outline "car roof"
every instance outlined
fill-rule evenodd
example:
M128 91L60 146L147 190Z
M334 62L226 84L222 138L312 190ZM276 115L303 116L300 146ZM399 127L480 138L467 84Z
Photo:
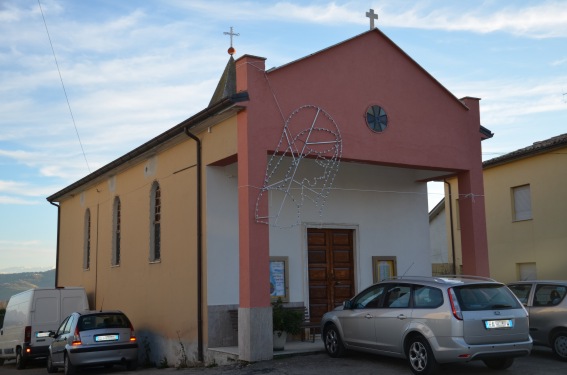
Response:
M513 284L526 284L543 283L560 284L567 285L567 280L525 280L521 281L516 281L508 283L508 285Z
M426 282L439 285L454 285L477 284L487 284L485 283L503 284L493 279L485 277L472 275L443 275L441 276L401 276L395 277L388 279L382 280L381 282L404 281L414 283L422 283Z
M86 311L78 312L78 314L83 316L86 315L90 315L109 314L121 314L125 315L122 311L118 310L90 310Z

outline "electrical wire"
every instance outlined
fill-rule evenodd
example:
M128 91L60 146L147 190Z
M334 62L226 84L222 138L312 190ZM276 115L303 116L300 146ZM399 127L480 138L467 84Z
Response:
M38 0L38 3L44 24L49 41L55 62L61 83L71 117L75 130L81 149L83 155L87 166L88 171L90 174L91 170L83 146L78 130L74 117L68 97L64 83L54 49L48 28L46 21L41 4L40 0Z

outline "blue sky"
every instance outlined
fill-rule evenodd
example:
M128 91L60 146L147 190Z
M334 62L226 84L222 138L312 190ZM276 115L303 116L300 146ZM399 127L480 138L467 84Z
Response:
M489 159L567 132L567 7L564 1L480 0L444 1L439 0L383 1L266 1L164 0L126 1L104 0L40 0L61 75L56 65L38 0L0 0L0 272L18 272L24 267L31 270L50 268L55 265L57 209L46 201L46 197L122 155L206 107L228 59L229 38L224 33L234 26L236 55L249 54L265 57L268 68L285 64L369 30L368 9L373 8L380 17L375 25L457 97L481 97L481 123L496 135L483 143L483 160ZM442 198L442 187L431 185L429 197L431 206Z

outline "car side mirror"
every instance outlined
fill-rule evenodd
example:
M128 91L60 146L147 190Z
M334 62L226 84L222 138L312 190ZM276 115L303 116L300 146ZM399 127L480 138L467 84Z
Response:
M352 304L351 300L347 300L343 302L343 308L346 310L352 309Z

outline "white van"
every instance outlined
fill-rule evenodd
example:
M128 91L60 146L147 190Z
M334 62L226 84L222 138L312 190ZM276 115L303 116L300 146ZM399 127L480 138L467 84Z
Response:
M0 331L0 365L4 364L4 360L16 359L16 366L19 370L24 368L28 360L36 358L47 357L49 346L53 339L49 337L49 331L55 331L63 320L74 311L82 311L90 309L84 288L78 287L66 287L64 288L41 288L31 289L12 296L7 304L3 325Z

